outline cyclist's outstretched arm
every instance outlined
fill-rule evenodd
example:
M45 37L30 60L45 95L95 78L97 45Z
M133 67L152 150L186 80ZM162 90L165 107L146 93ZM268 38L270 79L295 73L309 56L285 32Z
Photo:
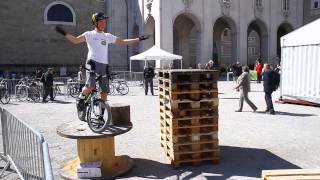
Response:
M79 35L81 36L76 37L68 33L67 33L65 37L66 37L67 40L74 44L77 44L85 42L85 36L83 35Z
M81 36L75 37L75 36L71 34L66 32L64 29L59 26L56 26L55 29L57 32L64 36L65 36L65 38L69 41L74 44L78 44L86 41L85 38L85 36L83 35L79 35Z
M127 45L133 44L138 42L141 41L148 39L150 37L147 35L143 35L136 38L132 39L123 39L119 37L117 37L115 44L122 45L126 46Z
M139 38L131 39L124 39L117 37L115 44L126 46L127 45L133 44L139 42Z

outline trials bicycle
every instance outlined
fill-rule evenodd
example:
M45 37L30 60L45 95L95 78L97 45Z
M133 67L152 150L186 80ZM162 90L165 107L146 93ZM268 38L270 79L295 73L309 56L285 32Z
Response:
M97 88L94 88L89 94L85 96L84 100L80 100L78 97L76 102L77 106L77 111L78 117L81 121L85 121L88 123L89 127L93 132L98 133L102 133L111 123L111 110L109 104L98 96L98 92ZM101 77L102 79L102 75L97 74L96 83ZM86 70L90 71L90 70L86 68Z

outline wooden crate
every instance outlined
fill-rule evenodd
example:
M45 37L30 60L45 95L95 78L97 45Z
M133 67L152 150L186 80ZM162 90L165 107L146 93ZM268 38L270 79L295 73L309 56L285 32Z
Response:
M263 170L262 173L262 180L312 180L319 180L320 178L320 169L285 169L281 170Z

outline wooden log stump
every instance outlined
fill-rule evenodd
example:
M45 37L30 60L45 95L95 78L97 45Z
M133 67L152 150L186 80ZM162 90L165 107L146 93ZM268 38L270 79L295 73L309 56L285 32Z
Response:
M122 103L112 103L114 104L110 104L112 117L112 124L115 125L126 125L131 124L130 117L130 105Z

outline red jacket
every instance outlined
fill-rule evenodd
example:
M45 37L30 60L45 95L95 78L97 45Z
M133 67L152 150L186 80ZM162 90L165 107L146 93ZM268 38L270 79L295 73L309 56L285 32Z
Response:
M257 64L256 66L256 70L257 74L261 74L262 72L263 67L262 64Z

